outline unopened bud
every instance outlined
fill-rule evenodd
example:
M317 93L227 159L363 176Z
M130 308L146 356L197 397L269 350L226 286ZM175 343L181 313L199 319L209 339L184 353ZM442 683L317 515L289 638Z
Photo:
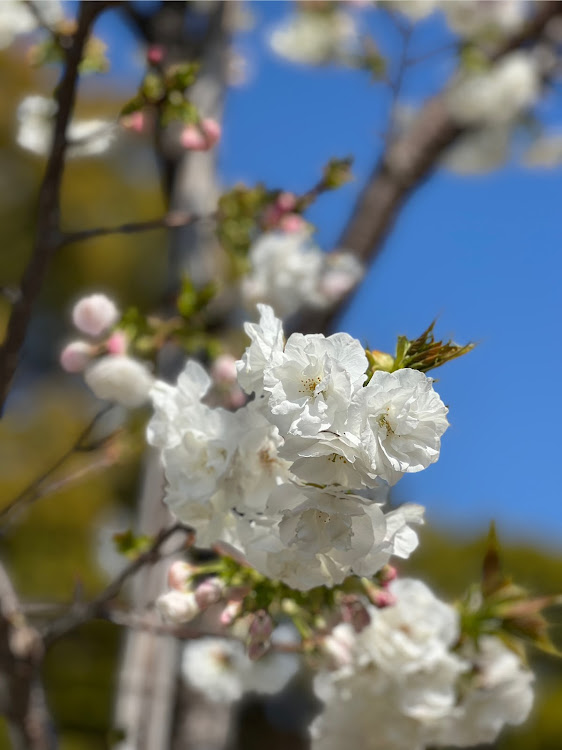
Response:
M146 131L147 127L147 120L146 113L140 110L139 110L127 115L121 117L120 122L121 126L126 130L140 134Z
M122 355L126 353L128 345L128 339L126 335L123 331L115 331L108 339L105 344L108 352L113 355Z
M101 294L95 294L83 298L77 302L72 311L72 317L74 325L81 331L92 336L98 336L112 326L117 320L119 316L119 312L114 302L105 295Z
M383 586L387 586L398 577L398 571L394 566L387 564L378 572L377 576Z
M273 622L269 614L265 610L260 610L253 615L249 628L248 635L247 653L250 659L254 661L262 657L270 648L270 641L273 630Z
M147 60L150 64L157 65L163 61L164 57L164 48L160 45L152 45L148 48L147 55Z
M168 586L173 589L180 591L184 591L194 575L195 575L198 569L186 562L178 560L173 562L168 569L167 580Z
M336 667L342 667L351 663L353 649L355 642L355 636L353 628L348 624L340 624L333 629L331 633L324 638L323 646L325 650L333 660Z
M380 370L391 372L395 361L393 356L384 352L376 350L366 352L369 362L371 371Z
M172 624L180 624L191 621L201 612L193 593L191 592L185 593L173 590L160 596L156 601L156 607L164 620Z
M374 605L378 608L385 608L389 606L393 606L397 601L395 596L389 591L385 589L381 589L377 591L373 591L373 594L370 598Z
M371 619L369 613L364 605L358 597L351 595L347 595L342 598L341 607L343 622L350 624L357 633L361 632L366 626L370 624Z
M282 217L279 222L279 228L286 233L294 234L302 232L306 229L306 221L299 214L289 213Z
M205 118L197 125L189 125L184 128L180 137L180 142L183 147L188 150L205 151L210 149L220 140L221 134L221 128L218 122L209 118Z
M195 588L194 593L197 603L201 609L206 608L218 602L222 598L224 590L224 584L220 579L213 577L205 580Z
M61 352L59 359L61 366L66 372L73 373L81 372L87 367L90 362L95 349L88 343L81 341L70 342Z
M211 368L211 375L215 382L222 385L230 385L236 382L237 378L236 360L231 354L225 353L218 356L214 361Z
M115 402L127 408L135 408L147 401L149 392L155 380L147 368L142 362L123 355L109 355L103 357L87 368L84 378L87 384L98 398Z
M231 625L237 619L240 614L242 610L242 601L229 601L226 605L219 618L221 625L227 627Z
M284 213L293 211L297 205L297 201L296 197L293 193L289 192L283 192L278 195L276 200L276 204L279 209Z

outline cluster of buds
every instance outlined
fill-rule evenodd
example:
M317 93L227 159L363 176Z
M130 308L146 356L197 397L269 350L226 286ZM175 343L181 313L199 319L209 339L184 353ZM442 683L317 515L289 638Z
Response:
M266 207L262 220L264 229L268 231L277 230L289 233L297 233L305 231L307 226L306 222L300 214L296 212L298 205L298 199L292 192L280 192L275 200Z
M94 294L77 301L72 312L72 319L76 328L92 340L75 340L65 346L60 355L60 364L65 371L71 373L84 373L85 381L98 398L117 402L129 409L139 406L147 400L149 391L153 383L153 376L143 363L126 355L129 343L126 333L120 330L112 330L120 317L119 310L113 301L104 294Z
M221 137L221 126L214 118L201 116L196 107L189 99L187 91L195 83L198 65L190 62L171 65L165 65L165 51L159 44L148 47L147 56L148 69L136 96L125 105L121 113L121 126L130 131L144 134L152 131L155 117L159 120L161 126L165 127L173 123L181 123L178 142L183 149L198 151L208 151L218 143Z
M251 591L248 586L227 586L221 578L213 574L209 575L209 566L192 564L184 561L175 561L169 568L167 577L169 590L157 599L156 607L164 620L173 625L180 625L190 622L214 605L218 605L218 624L223 628L231 628L237 625L237 633L246 643L247 656L253 661L257 661L271 649L271 637L274 630L274 622L269 613L263 609L252 612L244 612L244 603Z

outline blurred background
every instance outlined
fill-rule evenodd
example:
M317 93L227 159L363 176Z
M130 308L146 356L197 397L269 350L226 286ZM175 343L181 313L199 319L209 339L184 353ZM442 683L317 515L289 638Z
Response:
M436 317L438 337L479 342L473 353L437 372L439 393L450 408L450 423L439 463L420 475L407 476L394 491L394 499L419 502L428 508L421 546L402 570L430 581L440 593L455 599L479 574L489 521L496 521L508 571L539 594L562 591L562 510L558 478L562 405L557 386L562 365L560 338L560 205L562 169L555 163L539 168L522 163L530 129L513 136L510 154L498 165L469 176L441 165L406 205L383 249L337 325L372 348L393 352L397 334L415 337ZM311 66L295 64L275 54L269 42L273 30L293 12L289 2L252 2L245 5L234 38L233 84L227 89L222 139L219 149L219 178L225 189L241 182L303 193L315 183L329 158L353 156L353 181L321 198L306 215L316 227L315 238L325 250L333 249L383 146L381 136L390 103L389 89L365 72L334 64ZM63 248L53 262L33 322L0 431L0 485L3 505L62 456L100 407L78 377L61 372L58 352L72 335L68 311L78 296L105 290L124 309L133 304L146 313L160 306L166 277L167 232L157 231L95 239ZM1 547L20 595L31 600L68 602L78 589L86 599L102 588L123 564L113 549L112 535L132 527L142 462L142 415L135 419L131 438L119 445L120 457L108 469L89 455L73 456L65 473L84 472L84 478L47 496L2 532ZM27 94L50 95L58 77L57 66L30 67L28 37L21 37L0 52L0 224L3 228L0 285L8 289L18 284L32 246L36 200L45 161L16 145L17 107ZM112 624L94 623L60 641L48 654L44 679L65 750L110 748L111 712L120 633ZM65 172L62 213L64 229L73 230L153 218L165 212L158 167L149 138L123 132L106 155L69 161ZM110 71L82 80L76 116L116 119L124 102L133 96L145 70L145 50L119 6L103 13L94 32L107 46ZM538 677L536 709L527 725L504 733L496 746L505 750L559 750L562 736L562 668L559 662L533 655ZM400 100L404 112L416 109L451 78L457 59L446 51L451 32L437 12L416 25L409 54L421 58L441 46L445 50L412 67L404 79ZM296 747L298 732L281 732L278 710L262 702L248 702L237 747L248 750L259 745L259 731L247 732L243 727L277 723L277 747ZM372 13L366 6L352 9L358 24L375 39L384 58L394 59L402 37L385 14ZM562 103L555 84L537 105L531 129L562 127ZM0 297L0 329L6 325L10 300ZM63 3L66 16L75 15L76 2ZM159 3L138 4L146 15ZM0 737L0 747L9 747L6 736Z

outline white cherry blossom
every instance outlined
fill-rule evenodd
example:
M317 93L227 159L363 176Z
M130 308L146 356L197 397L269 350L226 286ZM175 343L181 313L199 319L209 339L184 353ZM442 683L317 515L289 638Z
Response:
M299 669L299 661L296 654L280 653L271 652L257 661L251 661L247 655L243 644L238 641L211 637L207 637L190 642L185 646L182 659L182 675L186 682L193 688L201 692L211 701L226 703L237 701L247 692L270 694L280 692Z
M373 472L393 485L405 473L418 472L438 460L440 449L440 439L448 426L447 409L432 387L432 379L419 371L406 368L392 372L376 371L367 386L359 390L354 400L354 407L358 408L364 419L361 437L371 457Z

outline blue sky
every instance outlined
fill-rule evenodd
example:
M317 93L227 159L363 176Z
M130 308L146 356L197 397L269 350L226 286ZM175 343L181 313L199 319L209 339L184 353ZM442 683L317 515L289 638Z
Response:
M484 529L493 517L506 536L543 541L555 548L562 537L559 467L562 444L558 427L562 423L560 321L561 237L560 218L562 171L531 171L512 164L485 177L460 178L441 169L411 199L339 327L373 347L392 351L397 334L417 335L438 315L437 333L464 342L470 339L481 342L472 354L435 372L438 390L450 408L451 429L444 436L440 462L423 473L406 477L396 488L397 497L424 503L430 522L453 525L468 532ZM354 155L354 183L322 199L309 215L318 228L317 239L326 250L333 247L380 148L379 132L388 107L388 92L360 72L333 68L311 69L292 65L274 57L267 47L267 30L290 11L289 2L252 2L250 6L256 18L256 28L238 37L237 46L250 62L249 83L229 91L220 161L223 183L264 181L269 186L301 191L315 183L324 164L333 156ZM141 71L138 52L129 32L108 13L97 29L112 49L113 80L121 88L132 88ZM450 62L445 55L413 71L405 86L405 100L417 102L440 85L450 71ZM437 17L421 24L414 37L414 54L420 54L443 43L443 22ZM386 23L376 23L371 29L385 52L396 51L397 32ZM562 120L560 104L551 95L541 107L541 117L552 125Z

